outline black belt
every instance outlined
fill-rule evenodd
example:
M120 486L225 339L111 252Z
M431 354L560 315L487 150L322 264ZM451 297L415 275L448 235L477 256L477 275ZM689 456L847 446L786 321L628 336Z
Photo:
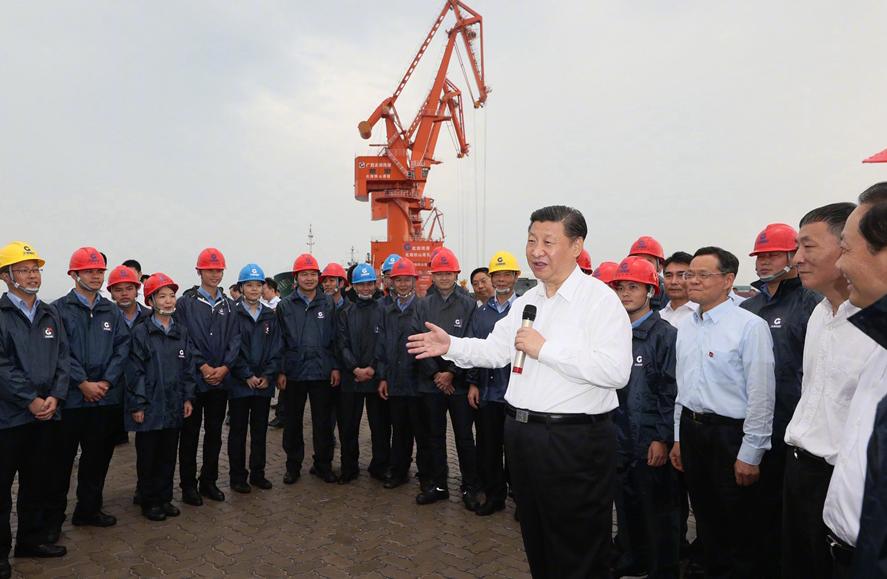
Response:
M855 548L846 543L837 537L832 533L828 531L826 540L827 540L829 550L833 560L843 565L848 566L852 563L853 556Z
M809 452L799 447L795 447L790 445L788 447L794 458L798 460L803 459L811 461L821 465L832 467L825 459Z
M545 413L519 409L507 404L506 407L506 413L518 422L522 423L533 422L551 424L585 424L594 423L610 419L610 412L598 414L569 413L567 414Z
M682 413L682 417L685 416L694 421L703 424L732 425L730 426L742 426L745 420L727 417L712 413L701 413L693 411L687 408L683 408Z

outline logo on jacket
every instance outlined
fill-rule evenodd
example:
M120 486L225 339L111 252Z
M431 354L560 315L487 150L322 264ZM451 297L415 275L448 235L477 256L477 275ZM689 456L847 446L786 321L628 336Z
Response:
M379 334L380 332L380 327L381 326L377 325L374 328L374 334Z
M322 311L318 311L317 316L318 319L324 319L324 312Z
M184 359L185 358L185 354L183 349L180 349L178 354L178 358L180 359Z
M643 366L643 358L641 355L637 355L635 361L635 365L636 367Z
M773 328L781 328L782 326L782 321L780 317L776 317L772 322L770 327Z
M264 326L264 331L265 335L269 335L270 333L270 323L266 322Z
M459 318L457 318L454 322L454 327L459 328L463 327L462 326L462 320Z
M104 321L102 326L103 330L103 331L110 332L112 329L110 324L108 321Z
M51 327L46 327L44 331L44 338L47 339L53 339L54 337L54 329Z

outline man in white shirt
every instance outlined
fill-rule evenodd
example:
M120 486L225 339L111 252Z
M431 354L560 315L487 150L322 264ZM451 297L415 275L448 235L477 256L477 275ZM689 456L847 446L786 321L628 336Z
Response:
M687 284L683 274L689 267L693 257L688 253L680 251L673 254L665 260L663 277L665 282L665 293L669 301L659 312L660 317L668 322L677 329L682 321L693 315L698 309L698 304L689 300Z
M801 218L797 249L793 262L803 286L826 296L813 311L808 322L804 349L801 397L786 430L784 441L788 444L784 477L782 551L783 576L787 578L831 578L832 562L826 539L827 530L822 520L822 510L846 419L849 403L855 391L863 363L876 347L874 342L851 325L847 318L860 309L848 302L849 290L846 278L836 265L841 253L840 237L847 218L855 208L855 203L833 203L813 210Z
M540 284L516 300L507 317L499 321L487 339L453 338L433 324L425 324L431 332L410 336L408 350L419 358L442 356L462 367L503 367L519 352L526 356L521 373L513 369L505 397L507 416L505 428L506 454L530 570L534 577L608 577L616 462L616 435L609 415L618 405L616 391L628 382L632 365L632 336L629 318L615 293L595 278L583 274L576 263L588 230L581 212L561 205L539 209L532 214L526 250L527 261ZM521 327L526 306L535 306L536 315L533 327Z
M879 347L866 361L850 405L834 469L824 504L823 519L828 528L834 568L833 577L849 577L853 554L859 533L867 463L867 448L873 429L874 420L878 404L887 392L887 382L884 378L884 370L887 366L887 351ZM858 207L849 216L843 231L841 245L842 254L837 264L850 283L849 301L855 306L866 309L887 293L887 248L875 246L861 230L861 224L867 224L869 230L883 228L883 224L873 224L865 216L877 204L887 203L887 183L878 183L861 194Z

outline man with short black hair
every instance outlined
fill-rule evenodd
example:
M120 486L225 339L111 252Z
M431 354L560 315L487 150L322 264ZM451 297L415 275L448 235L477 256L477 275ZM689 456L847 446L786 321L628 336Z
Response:
M692 256L688 253L678 250L664 261L663 275L664 283L664 292L669 301L659 310L659 316L677 329L681 322L697 311L698 305L689 300L686 281L683 275L688 268L692 260Z
M480 307L488 302L487 301L495 295L494 293L488 267L478 267L473 270L469 278L474 292L474 296L477 302L477 306Z
M279 287L277 281L270 277L266 277L263 284L261 303L266 306L272 309L276 309L277 305L280 301L280 296Z
M884 315L887 302L887 182L874 185L860 195L859 206L848 216L842 235L841 248L842 252L837 264L849 282L851 304L864 309L849 318L850 322L881 345L864 363L857 387L849 406L848 415L823 510L823 519L828 527L835 577L871 577L884 575L878 559L884 554L885 527L883 483L884 454L877 446L883 440L887 409L882 400L887 392L887 356ZM851 566L855 566L856 572L851 575ZM874 441L869 444L874 431ZM853 553L858 545L859 553Z
M627 384L632 366L632 335L627 313L614 292L594 277L583 274L576 262L588 232L584 216L574 208L552 205L533 212L528 230L526 258L539 284L515 301L506 317L499 321L487 339L451 337L446 331L430 323L425 326L431 331L410 336L409 351L419 358L442 356L462 367L502 368L521 351L522 371L513 370L505 397L507 403L505 431L506 454L531 573L537 577L609 577L613 501L616 481L616 433L610 415L618 405L616 390ZM536 308L534 327L521 327L526 306Z
M676 371L678 391L675 407L675 442L670 457L675 468L684 472L704 553L703 562L707 576L756 577L756 555L758 530L754 525L757 488L751 488L759 479L761 458L770 447L775 385L773 345L767 324L759 317L734 305L728 296L738 271L738 260L732 253L717 247L705 247L698 250L684 275L689 284L689 298L699 305L699 310L678 330Z

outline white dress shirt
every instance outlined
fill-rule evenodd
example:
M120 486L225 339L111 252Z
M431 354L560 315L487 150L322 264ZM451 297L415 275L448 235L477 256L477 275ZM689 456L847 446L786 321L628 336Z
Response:
M670 300L659 312L660 317L677 329L680 323L684 320L691 317L698 310L699 306L695 302L689 301L674 309Z
M486 339L466 338L452 338L449 350L444 357L463 368L479 367L498 368L511 363L516 351L514 344L515 336L521 325L524 306L532 303L538 310L533 327L546 339L537 360L527 357L521 374L511 374L505 400L514 407L539 412L601 414L619 407L615 389L624 387L629 379L633 361L631 325L627 313L615 293L598 279L585 275L577 266L552 298L547 297L544 284L539 284L515 300L507 316L498 322L493 331Z
M785 433L785 442L825 459L829 464L835 464L851 401L856 390L863 364L879 348L875 342L849 322L847 318L860 310L848 301L844 301L833 315L831 303L824 298L813 311L808 321L803 360L803 376L800 399Z
M280 296L275 296L270 300L260 299L260 303L271 309L275 309L281 300Z
M823 520L836 536L851 546L855 545L859 531L867 464L867 448L872 432L877 405L887 393L887 351L880 347L864 364L855 393L851 402L845 428L824 506Z

